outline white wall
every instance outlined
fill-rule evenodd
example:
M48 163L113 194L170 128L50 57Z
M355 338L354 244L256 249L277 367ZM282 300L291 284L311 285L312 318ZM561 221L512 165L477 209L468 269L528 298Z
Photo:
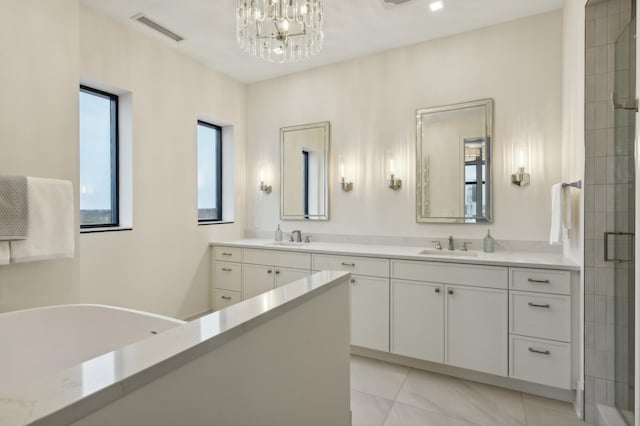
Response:
M53 2L34 0L4 0L0 6L0 27L3 35L0 39L0 80L3 84L0 99L0 174L27 175L70 180L77 189L78 175L78 0L61 0ZM78 259L0 266L0 312L29 306L77 302L80 297L80 288L77 276Z
M495 98L494 202L495 222L490 228L497 239L545 241L549 233L550 185L562 179L562 11L556 11L463 34L423 43L251 85L247 90L247 230L274 231L279 220L278 206L280 193L278 132L280 127L330 120L331 126L330 221L307 223L284 222L283 230L303 227L304 232L384 235L445 237L451 235L478 238L483 236L488 226L415 224L415 109L485 98ZM530 145L531 186L519 189L509 183L513 171L513 149ZM403 181L403 188L396 192L385 187L384 163L385 151L393 151L397 174ZM337 160L340 155L344 157L346 177L354 182L353 192L345 193L339 189ZM258 192L258 169L269 166L273 193L269 195Z
M208 245L209 241L241 238L244 227L244 148L245 86L185 56L165 44L78 4L78 0L47 2L32 0L10 0L0 5L0 23L8 37L0 38L0 54L3 60L0 75L4 89L0 101L0 174L19 174L68 179L78 188L78 88L80 81L93 81L132 92L133 210L133 231L112 232L78 235L75 259L4 266L0 268L0 312L42 305L84 302L110 304L140 309L178 317L186 317L210 309ZM234 126L233 134L235 155L235 224L197 227L196 122L198 118Z
M100 82L133 92L133 231L106 233L82 234L80 238L80 260L81 300L130 307L180 317L196 314L209 309L209 241L239 238L244 234L244 132L245 86L215 71L142 33L82 5L80 11L80 78ZM235 224L197 226L196 122L199 118L234 125L235 189Z

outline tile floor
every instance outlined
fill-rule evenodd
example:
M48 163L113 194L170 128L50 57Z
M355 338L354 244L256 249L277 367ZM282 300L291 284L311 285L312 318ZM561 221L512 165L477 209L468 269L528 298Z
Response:
M351 356L351 405L353 426L415 426L559 426L588 425L576 418L572 404L566 403L487 385L463 380L357 356Z

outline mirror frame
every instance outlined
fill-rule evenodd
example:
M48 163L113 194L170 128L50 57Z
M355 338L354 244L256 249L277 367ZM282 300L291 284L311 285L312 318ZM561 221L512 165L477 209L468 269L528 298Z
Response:
M280 180L281 184L280 193L280 220L299 220L306 221L310 220L323 221L329 220L329 184L330 162L330 121L319 122L280 128ZM326 158L326 166L324 182L324 192L325 214L321 215L284 215L284 187L285 183L284 170L284 138L286 133L292 131L297 131L309 129L316 129L323 128L325 133L324 143L324 147Z
M490 98L473 101L420 109L416 110L416 223L423 223L479 224L493 223L493 157L494 143L493 132L494 100ZM473 107L484 107L485 111L486 136L490 141L487 152L487 161L490 165L487 175L487 203L486 216L473 218L469 217L427 217L421 216L422 194L422 169L421 165L422 157L422 117L426 114L470 108ZM474 222L468 222L469 219L474 219Z

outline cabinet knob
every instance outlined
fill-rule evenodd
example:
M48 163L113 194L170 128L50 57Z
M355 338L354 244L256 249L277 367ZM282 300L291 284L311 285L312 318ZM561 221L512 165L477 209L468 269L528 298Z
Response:
M267 273L270 274L273 272L270 268L268 271L267 269Z
M435 288L435 293L440 293L441 289L440 291L440 288Z
M448 289L448 293L449 295L453 295L454 294L454 290L452 289Z
M280 271L278 270L275 271L276 274L280 274Z
M350 283L354 284L355 282L356 284L356 279L355 278L351 278L350 281Z

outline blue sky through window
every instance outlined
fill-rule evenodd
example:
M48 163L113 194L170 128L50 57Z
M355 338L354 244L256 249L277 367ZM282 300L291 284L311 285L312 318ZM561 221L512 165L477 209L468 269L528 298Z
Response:
M197 130L197 138L198 196L198 210L210 210L217 209L218 174L216 160L216 154L218 141L220 137L218 129L204 125L198 123ZM201 217L201 219L214 219L214 217Z
M79 100L80 122L79 132L80 140L80 210L111 210L112 206L111 141L111 99L81 91Z

